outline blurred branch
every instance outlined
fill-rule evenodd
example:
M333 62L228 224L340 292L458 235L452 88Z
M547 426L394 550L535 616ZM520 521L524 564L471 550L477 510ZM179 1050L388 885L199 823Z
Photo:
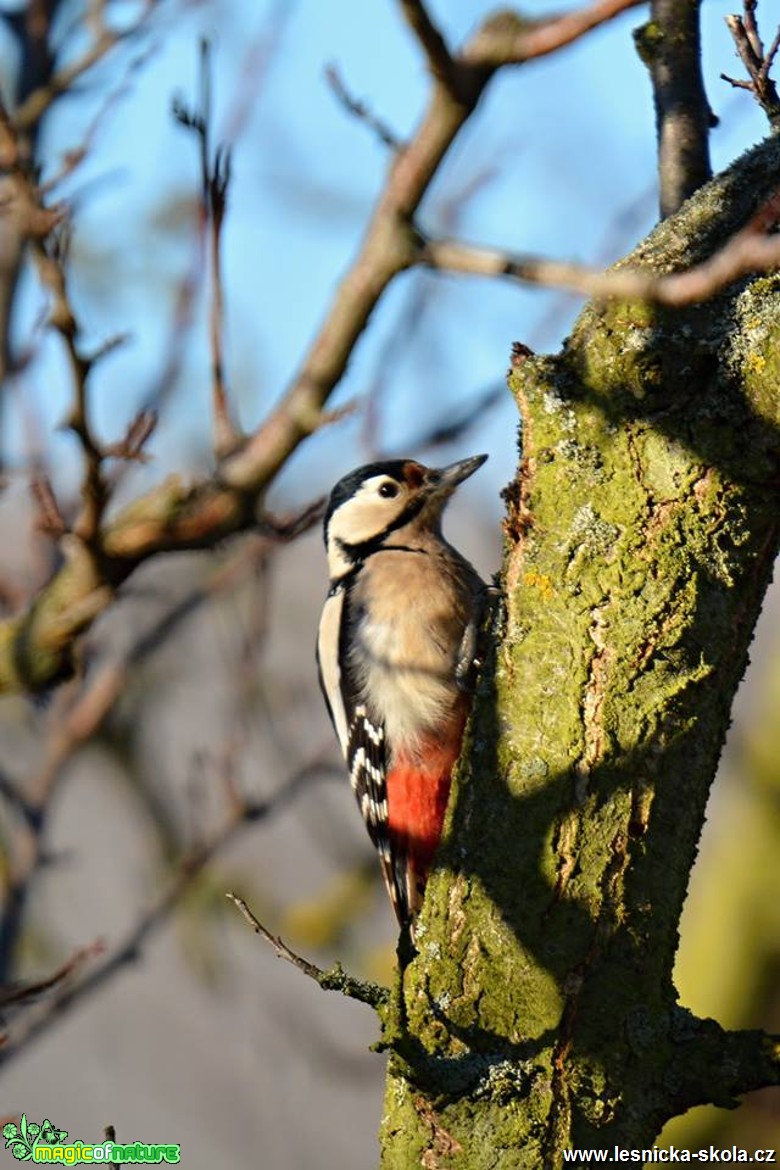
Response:
M17 286L22 256L30 240L43 240L58 220L57 213L43 208L32 194L34 182L31 176L30 145L19 140L10 115L0 96L0 205L2 209L2 230L0 234L0 387L13 367L9 334L11 312ZM0 408L5 399L0 399Z
M147 409L141 409L129 424L124 437L116 443L107 445L102 449L105 457L120 459L127 462L147 462L147 457L144 451L145 446L155 430L158 422L158 415L155 410Z
M742 88L750 91L766 114L771 128L776 131L780 129L780 99L775 83L770 77L770 71L780 47L780 26L768 51L765 51L759 32L756 18L757 0L744 0L744 16L729 15L724 18L734 39L737 52L745 67L750 81L740 80L721 74L722 78L736 88Z
M705 301L744 275L766 272L780 265L780 234L766 234L780 219L780 187L747 225L708 259L686 271L664 275L626 267L604 271L575 264L531 256L513 255L495 249L478 247L455 241L429 241L422 251L421 262L435 269L494 278L505 277L527 284L567 288L594 299L618 298L638 300L674 307Z
M402 458L402 452L412 449L428 449L451 444L457 441L483 419L486 412L498 404L505 396L505 384L501 382L491 386L479 393L472 402L467 402L463 409L451 411L446 421L434 424L430 429L412 438L395 452L382 451L381 458Z
M309 505L299 513L283 519L273 516L267 512L263 512L258 522L259 531L270 536L276 541L288 542L308 531L323 519L327 502L327 497L322 496Z
M274 935L258 920L244 900L232 892L227 892L226 896L236 907L249 925L274 948L277 957L282 958L313 980L324 990L337 991L346 997L356 999L376 1009L388 1002L389 994L387 989L376 984L354 978L344 971L339 962L327 970L320 968L293 952L279 937Z
M388 127L386 123L373 114L367 105L350 94L335 64L331 64L326 67L325 73L326 79L333 93L346 112L364 123L386 147L396 152L403 150L404 142Z
M595 3L559 16L546 19L530 21L510 12L503 12L488 20L465 51L464 58L473 65L494 71L505 65L516 65L545 56L564 48L622 13L642 4L645 0L596 0Z
M17 1029L14 1036L0 1036L0 1064L7 1063L38 1038L75 1006L88 997L130 964L137 961L150 937L167 921L189 891L206 866L233 841L247 827L269 819L284 809L316 779L326 774L328 770L319 760L301 768L267 800L253 801L246 800L232 807L224 823L200 844L183 855L178 864L176 875L116 947L107 951L105 959L78 981L58 988L57 993L40 1005L40 1010Z
M0 983L0 1015L5 1016L9 1008L19 1008L39 999L46 994L58 987L78 973L89 960L101 954L104 949L102 944L94 943L88 946L79 948L48 976L38 980Z
M129 27L120 30L112 29L105 22L106 0L100 0L92 6L90 24L94 40L84 54L62 70L57 71L50 41L51 27L62 0L31 0L22 11L2 14L2 19L16 40L20 58L15 89L16 110L10 115L3 109L0 136L0 168L5 172L0 179L0 200L3 205L3 230L0 234L0 387L14 367L14 358L11 352L9 329L22 260L28 243L45 235L40 202L29 198L30 187L36 185L36 149L40 121L57 97L69 91L77 80L96 64L117 44L141 30L157 0L146 0L139 16ZM0 400L0 419L4 405L4 395ZM65 169L77 164L72 159Z
M51 801L66 764L83 745L94 737L124 693L135 669L164 643L201 606L236 586L252 568L258 553L256 541L246 545L217 569L203 585L193 590L166 611L134 642L125 655L98 668L84 683L74 698L65 691L60 697L60 706L52 711L46 738L46 750L42 765L21 790L7 778L0 785L0 793L20 815L21 821L15 841L17 857L10 862L5 885L0 923L0 982L10 967L32 881L44 858L44 840ZM313 509L307 509L300 518L275 522L283 535L277 536L270 526L258 542L267 548L269 540L288 539L309 524Z
M411 143L395 157L357 258L338 289L324 323L294 381L270 415L236 453L223 460L218 477L191 486L175 475L124 509L101 533L99 556L91 558L71 542L63 547L65 563L27 612L0 625L0 690L39 690L72 670L74 640L110 603L116 590L140 563L159 552L212 546L224 536L254 526L257 500L298 445L322 424L325 404L344 373L356 343L392 278L419 260L420 241L410 222L456 135L473 112L486 85L502 64L520 62L552 52L632 6L635 0L601 2L529 28L517 20L507 32L507 17L487 22L457 59L470 84L460 88L457 100L440 83L435 85L423 120Z
M146 25L159 0L144 0L140 15L128 27L117 29L111 28L105 21L105 0L96 7L99 17L93 24L93 42L82 55L69 65L52 73L44 83L32 91L14 112L13 120L16 130L29 132L38 122L57 98L71 89L75 82L106 56L113 48L138 34Z
M400 0L402 10L427 59L430 70L434 78L446 87L452 95L456 97L458 87L457 83L458 67L440 31L429 15L423 0Z
M78 438L83 453L82 508L73 530L85 544L94 549L109 494L109 488L103 473L104 453L97 440L91 424L88 396L88 381L94 366L108 350L102 350L91 356L85 354L79 344L79 330L69 298L65 268L69 239L69 227L61 222L56 233L50 233L47 240L34 241L33 249L43 284L48 288L53 298L48 322L61 337L69 362L73 387L73 402L65 424ZM32 187L28 194L31 201L38 197Z
M115 88L111 90L98 108L82 136L78 146L64 152L59 169L41 184L41 191L44 196L50 195L53 190L80 167L88 156L94 145L99 132L113 110L131 91L134 78L148 61L154 50L154 44L149 44L138 52L128 63L124 73Z
M634 6L640 0L602 0L594 5L529 27L510 13L488 20L456 59L462 76L456 97L442 84L434 85L427 108L416 134L392 162L385 188L371 218L359 254L337 290L326 318L291 386L264 424L251 436L242 451L225 462L222 472L225 483L248 490L266 486L301 441L317 428L325 402L342 377L355 346L390 281L418 260L419 239L410 224L451 144L476 107L486 86L503 64L518 64L551 53ZM425 8L411 5L419 15Z
M49 40L51 25L62 4L62 0L29 0L25 7L15 12L1 14L2 18L16 40L20 61L15 88L15 101L22 101L50 77L54 66Z
M173 113L179 124L196 134L200 145L201 173L200 214L204 229L208 232L212 290L212 298L209 319L209 332L212 361L212 394L215 453L219 459L237 449L241 436L231 416L225 382L222 337L224 313L224 302L221 272L221 240L231 174L231 151L224 145L219 145L211 155L211 129L212 117L210 44L204 39L201 43L200 74L200 95L198 107L190 110L179 97L174 100Z
M688 197L710 178L709 135L712 117L705 91L701 67L700 23L700 0L653 0L650 22L635 31L635 39L640 56L648 69L652 80L657 129L660 214L662 218L676 211Z
M39 473L33 476L30 487L37 509L36 527L38 531L51 538L56 540L63 536L67 529L67 524L55 495L48 475Z

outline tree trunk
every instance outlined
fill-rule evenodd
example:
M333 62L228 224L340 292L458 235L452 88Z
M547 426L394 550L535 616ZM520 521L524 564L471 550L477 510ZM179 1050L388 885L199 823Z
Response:
M780 1079L780 1045L759 1033L729 1033L679 1007L672 978L679 919L734 694L778 546L778 388L780 384L780 280L775 276L739 282L708 303L677 311L621 301L586 307L559 356L516 358L510 381L522 415L522 463L508 496L503 609L494 615L489 658L448 816L448 837L429 888L418 938L419 955L407 966L385 1019L384 1043L391 1049L382 1137L383 1167L558 1167L565 1148L648 1148L667 1119L698 1103L733 1104L737 1094ZM626 262L654 272L680 271L712 255L770 197L780 172L780 142L759 146L700 192L646 240Z

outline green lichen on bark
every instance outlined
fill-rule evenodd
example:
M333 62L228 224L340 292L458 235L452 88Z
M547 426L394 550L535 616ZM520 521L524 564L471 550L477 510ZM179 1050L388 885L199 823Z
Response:
M490 654L448 814L447 837L419 927L419 954L404 972L400 1041L391 1060L382 1135L384 1167L557 1167L564 1147L649 1146L666 1118L704 1100L729 1101L748 1085L778 1081L778 1057L745 1039L740 1061L719 1059L737 1041L678 1007L672 977L679 917L736 686L746 666L748 644L778 546L778 390L780 294L776 277L767 277L730 288L708 304L674 312L639 304L589 305L559 356L518 363L510 380L523 420L523 463L508 498L503 610L494 614ZM776 142L756 150L655 232L629 260L657 271L675 270L710 254L770 194L780 150Z

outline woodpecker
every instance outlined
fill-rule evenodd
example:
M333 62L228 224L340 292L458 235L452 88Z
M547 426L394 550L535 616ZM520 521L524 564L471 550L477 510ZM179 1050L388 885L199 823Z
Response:
M374 462L340 479L331 493L323 525L331 583L319 625L317 656L320 684L349 771L352 788L372 841L378 851L383 877L400 926L412 932L441 833L450 789L452 771L458 757L470 704L479 624L487 588L474 568L441 534L442 514L455 489L487 460L483 454L434 470L410 459Z

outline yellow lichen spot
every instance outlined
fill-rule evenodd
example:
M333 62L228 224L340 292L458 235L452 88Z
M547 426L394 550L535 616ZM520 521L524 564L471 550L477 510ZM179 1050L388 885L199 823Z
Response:
M533 571L529 571L524 574L523 579L524 584L532 588L536 588L544 599L551 599L555 592L550 579L547 575L537 573Z
M760 372L766 367L766 359L762 354L752 353L748 355L747 354L746 363L750 370L754 372Z

